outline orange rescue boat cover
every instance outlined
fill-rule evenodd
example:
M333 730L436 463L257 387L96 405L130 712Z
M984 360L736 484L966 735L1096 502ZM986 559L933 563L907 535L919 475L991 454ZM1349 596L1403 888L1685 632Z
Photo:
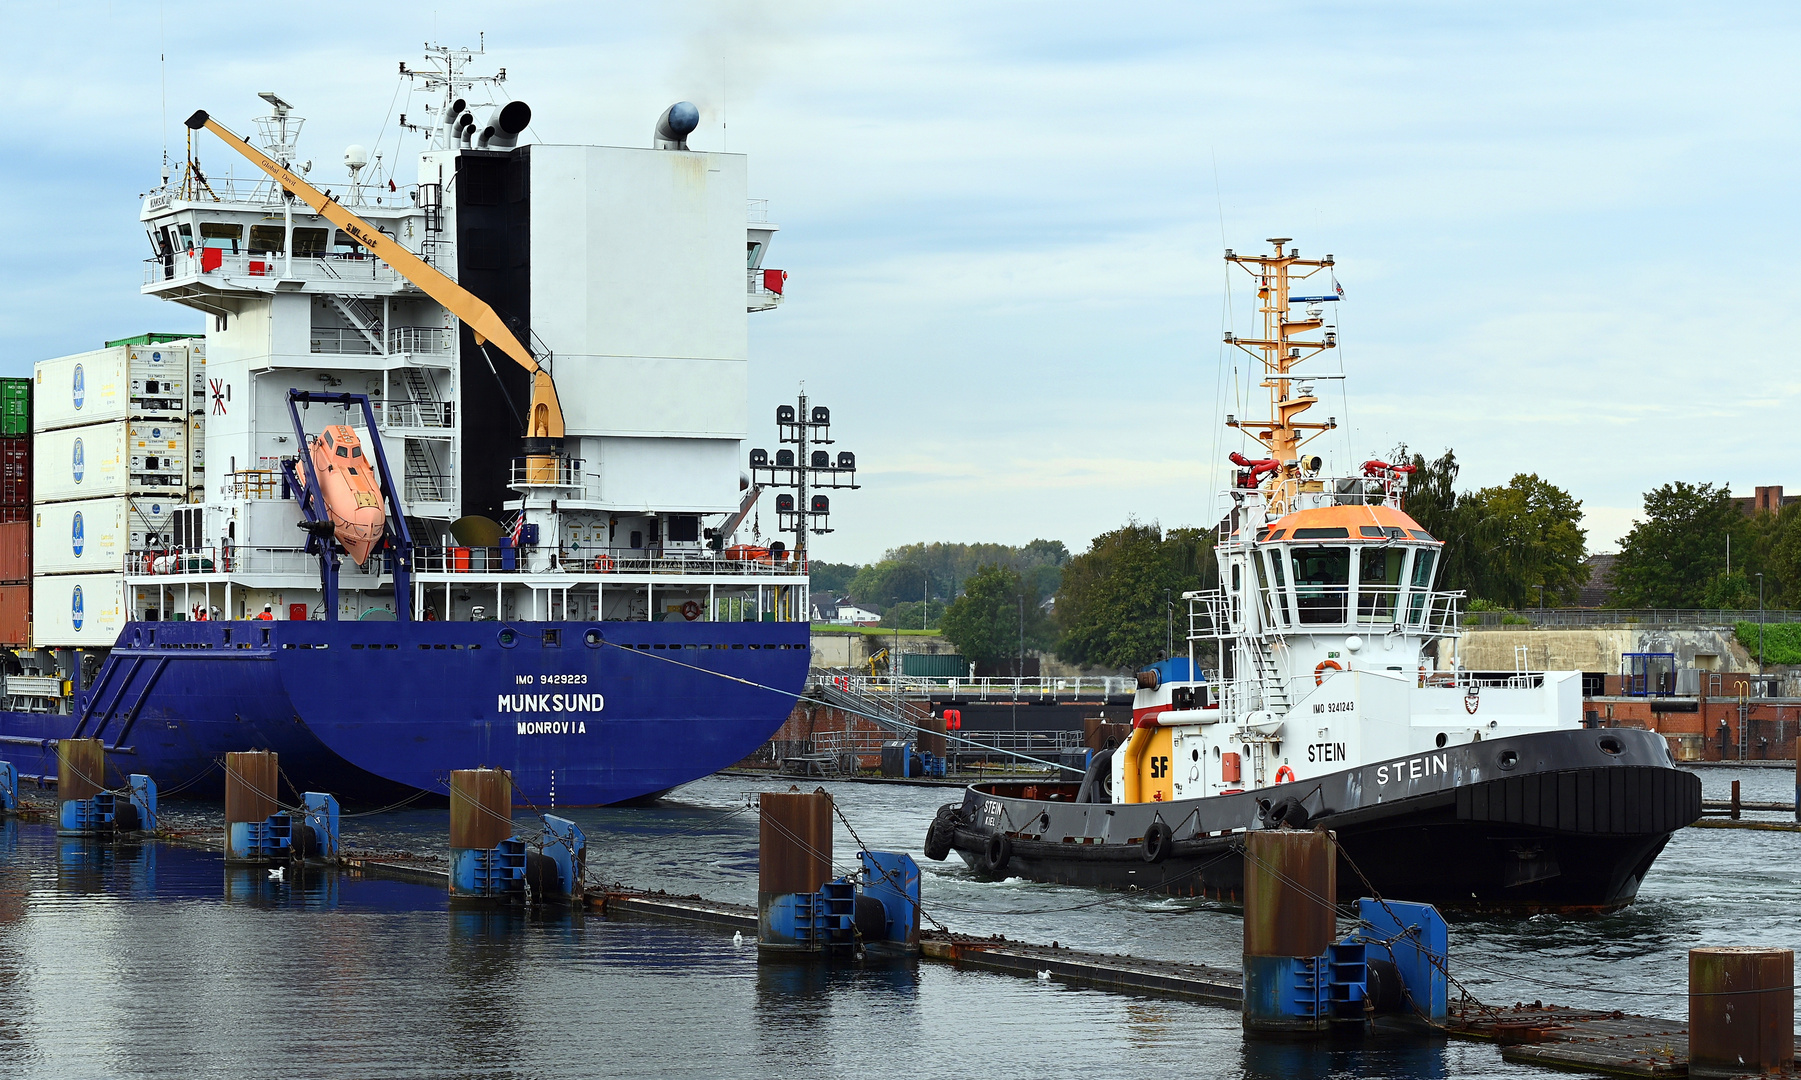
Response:
M310 440L310 452L325 506L339 542L359 567L367 562L371 552L383 536L385 517L379 479L370 460L364 455L360 439L352 428L346 425L332 425Z

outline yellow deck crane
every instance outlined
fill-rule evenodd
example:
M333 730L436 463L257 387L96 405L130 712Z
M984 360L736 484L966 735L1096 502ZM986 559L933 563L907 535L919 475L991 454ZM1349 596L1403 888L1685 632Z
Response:
M533 375L526 434L526 480L530 483L556 483L565 420L551 375L509 329L492 307L400 244L348 210L201 110L194 113L185 123L191 129L206 128L269 175L288 194L299 199L456 316L471 329L478 347L490 341Z

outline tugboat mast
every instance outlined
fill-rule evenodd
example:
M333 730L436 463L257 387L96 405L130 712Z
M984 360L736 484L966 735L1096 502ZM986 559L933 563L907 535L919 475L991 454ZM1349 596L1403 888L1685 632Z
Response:
M1225 341L1240 348L1263 365L1264 377L1260 385L1270 390L1270 412L1267 419L1245 420L1228 416L1227 426L1240 429L1262 444L1271 454L1257 475L1270 474L1269 506L1272 516L1292 510L1301 472L1317 472L1318 464L1306 469L1299 449L1322 432L1336 428L1335 417L1323 423L1301 421L1296 418L1316 403L1311 384L1315 376L1298 376L1293 370L1304 361L1336 346L1336 333L1327 329L1318 340L1301 340L1298 336L1323 329L1318 303L1338 300L1338 295L1291 298L1291 283L1306 279L1334 265L1332 254L1320 259L1303 259L1293 250L1284 251L1291 238L1269 238L1275 253L1261 256L1240 256L1228 248L1224 259L1245 269L1256 282L1263 324L1262 338L1239 338L1227 331ZM1311 305L1300 319L1290 317L1290 306L1300 301Z

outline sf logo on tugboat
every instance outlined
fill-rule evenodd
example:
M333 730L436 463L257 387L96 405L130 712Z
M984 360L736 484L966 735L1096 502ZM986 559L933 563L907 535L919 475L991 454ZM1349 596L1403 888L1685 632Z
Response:
M1156 779L1161 779L1169 776L1169 768L1170 758L1166 756L1154 756L1151 760L1151 778Z

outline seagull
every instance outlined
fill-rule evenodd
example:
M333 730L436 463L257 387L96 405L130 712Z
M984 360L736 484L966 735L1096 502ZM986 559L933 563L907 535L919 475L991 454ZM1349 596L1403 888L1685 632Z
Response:
M732 942L735 947L742 946L744 939L741 932L735 932L733 937Z
M1037 979L1040 981L1050 981L1052 977L1052 972L1047 969L1042 969L1037 972Z
M285 867L276 867L268 871L269 880L276 882L284 882Z

